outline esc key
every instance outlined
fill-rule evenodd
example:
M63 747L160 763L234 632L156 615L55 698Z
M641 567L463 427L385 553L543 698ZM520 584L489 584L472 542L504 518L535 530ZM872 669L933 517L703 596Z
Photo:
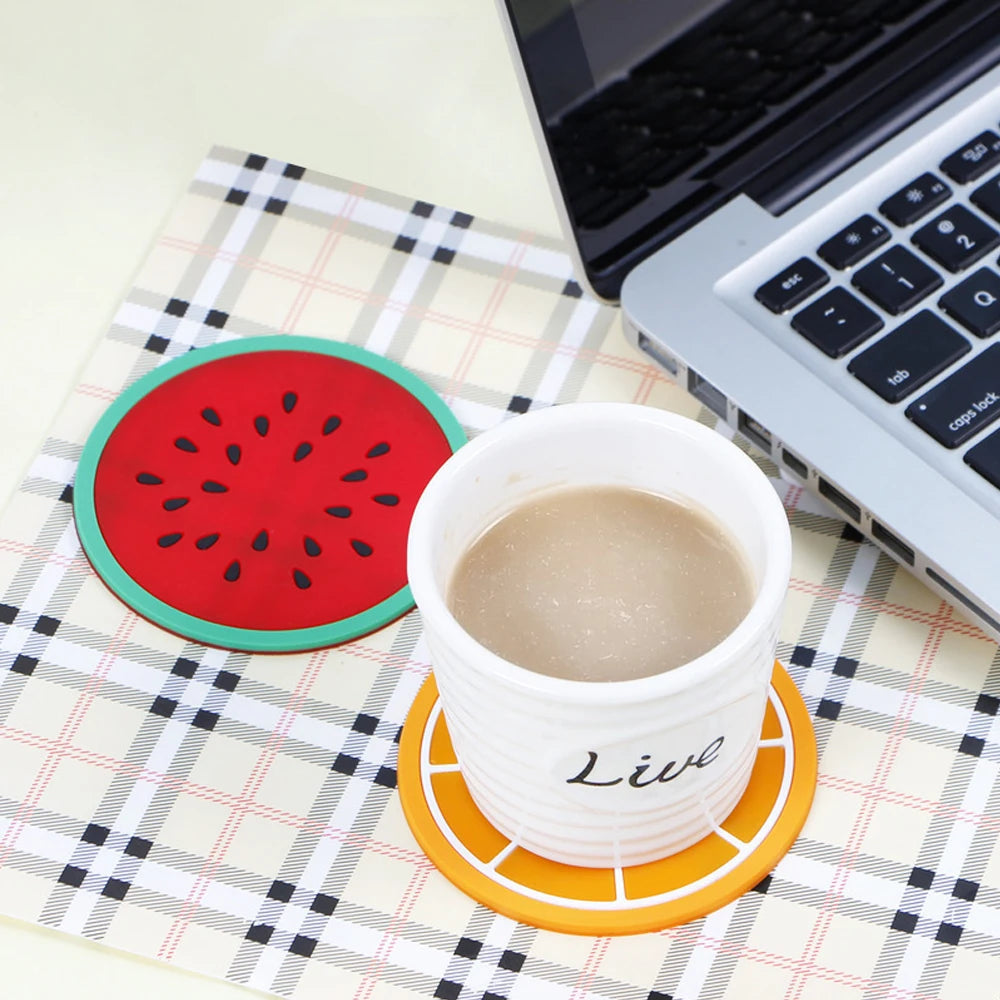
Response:
M756 290L755 297L772 312L781 314L796 306L829 281L828 275L822 268L809 258L803 257L762 285Z

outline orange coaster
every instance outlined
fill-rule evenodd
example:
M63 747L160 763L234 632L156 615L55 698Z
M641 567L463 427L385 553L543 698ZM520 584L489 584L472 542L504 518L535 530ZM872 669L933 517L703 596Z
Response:
M451 882L484 905L518 921L544 929L597 936L649 932L690 921L720 908L757 884L787 852L801 830L811 806L817 775L817 753L811 720L799 692L784 668L776 662L756 761L746 793L717 831L684 851L660 861L626 868L591 869L551 862L525 850L495 829L476 807L461 776L431 675L418 693L405 724L400 745L398 777L402 805L411 830L428 857Z

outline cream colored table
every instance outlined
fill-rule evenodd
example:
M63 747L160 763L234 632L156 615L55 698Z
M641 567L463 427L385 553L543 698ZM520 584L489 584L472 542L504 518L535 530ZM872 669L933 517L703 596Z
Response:
M295 0L266 4L256 0L138 4L112 0L86 5L56 0L47 4L8 4L0 40L0 117L4 154L0 163L0 372L0 507L42 443L48 424L106 326L165 217L212 143L223 143L283 158L309 167L554 235L558 228L491 0ZM154 1000L183 992L190 1000L246 996L246 990L15 922L0 921L1 995L14 998L71 996L78 1000L132 994Z

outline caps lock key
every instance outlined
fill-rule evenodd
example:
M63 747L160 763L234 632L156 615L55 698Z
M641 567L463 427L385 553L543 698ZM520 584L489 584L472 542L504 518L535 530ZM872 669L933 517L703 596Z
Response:
M1000 417L1000 344L996 344L983 351L911 404L906 410L906 416L947 448L955 448Z

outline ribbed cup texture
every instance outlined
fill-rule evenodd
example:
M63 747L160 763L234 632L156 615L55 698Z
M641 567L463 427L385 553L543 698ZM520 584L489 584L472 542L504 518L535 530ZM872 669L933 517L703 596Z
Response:
M637 692L635 702L604 705L598 683L585 685L594 691L590 704L551 699L456 659L431 631L427 636L444 713L463 776L478 807L496 828L522 846L554 861L590 867L640 864L675 853L708 835L733 809L745 789L755 758L774 653L770 633L736 655L704 684L652 698ZM692 769L653 794L634 789L634 805L624 810L619 797L602 808L603 788L590 789L585 803L552 768L563 756L586 761L588 752L635 737L634 761L638 763L647 744L642 737L701 718L710 719L741 696L751 703L738 713L740 725L727 728L726 741L737 753L721 768Z

